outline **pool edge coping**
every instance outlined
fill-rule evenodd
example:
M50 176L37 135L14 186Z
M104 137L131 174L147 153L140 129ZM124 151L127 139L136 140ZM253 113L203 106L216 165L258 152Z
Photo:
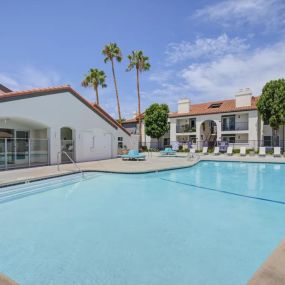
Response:
M285 160L283 161L274 161L254 160L250 160L250 156L248 160L243 160L238 157L234 157L235 159L231 159L232 157L224 157L216 156L211 156L206 155L202 156L201 155L199 160L193 160L187 165L170 167L155 169L144 170L134 171L123 171L117 170L119 171L111 170L89 169L81 169L83 173L94 172L104 173L123 174L142 174L162 172L167 171L183 169L192 167L202 162L224 162L247 163L256 163L279 164L285 164ZM18 180L13 182L0 183L0 189L6 187L13 186L45 180L77 174L79 174L82 172L75 170L77 171L72 171L68 172L49 175L41 176L35 178Z

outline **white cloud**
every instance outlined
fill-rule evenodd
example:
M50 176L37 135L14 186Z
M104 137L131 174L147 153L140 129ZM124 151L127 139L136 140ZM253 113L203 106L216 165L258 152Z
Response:
M193 64L183 69L177 71L177 76L180 77L180 81L167 84L163 83L156 89L144 95L150 100L155 97L157 101L162 101L167 102L171 105L173 110L175 109L177 100L184 97L188 97L195 102L202 102L208 100L216 100L229 98L233 98L235 93L238 89L248 87L252 89L255 95L259 95L264 84L269 80L281 78L285 78L285 73L284 69L285 63L285 43L283 42L264 48L245 52L238 56L235 56L231 54L227 54L213 60Z
M170 63L174 63L185 60L190 59L196 59L204 57L208 58L220 56L226 54L233 54L240 53L248 48L249 46L244 39L241 39L237 37L230 38L225 34L223 34L218 37L214 38L197 38L193 43L184 41L180 43L170 43L168 46L166 51L167 59Z
M16 72L12 74L5 72L0 72L0 83L4 85L13 90L21 90L34 88L39 87L47 87L52 86L58 84L60 79L59 75L55 72L50 70L40 70L36 68L31 66L27 66L22 68Z
M171 80L175 76L175 72L172 70L164 70L160 71L152 72L149 77L149 80L155 82L160 83Z
M217 21L224 24L236 22L236 25L245 24L263 25L268 29L274 27L284 25L284 18L285 4L283 0L226 0L213 5L209 5L203 8L196 11L194 17L206 20L206 21L210 20Z

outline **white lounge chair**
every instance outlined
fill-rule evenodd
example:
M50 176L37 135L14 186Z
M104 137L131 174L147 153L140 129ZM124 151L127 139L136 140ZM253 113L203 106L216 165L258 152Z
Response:
M265 147L259 147L259 156L266 156L266 151Z
M191 148L190 151L191 154L195 154L196 153L196 149L195 148Z
M215 147L214 151L214 155L219 155L220 154L220 150L219 147Z
M202 154L203 152L203 156L204 155L208 154L208 147L203 147Z
M227 149L227 155L232 155L233 153L233 147L229 146Z
M246 156L246 147L240 147L240 156Z
M281 157L281 148L279 147L274 147L274 155L273 153L274 157Z

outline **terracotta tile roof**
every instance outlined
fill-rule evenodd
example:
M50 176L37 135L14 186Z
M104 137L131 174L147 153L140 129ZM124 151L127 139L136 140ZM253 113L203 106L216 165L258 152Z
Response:
M68 92L75 96L77 98L83 103L97 114L112 126L116 129L119 128L123 130L126 134L130 135L130 133L124 128L114 119L105 111L100 107L92 104L84 98L81 95L68 85L64 85L60 86L43 88L37 88L28 90L8 92L9 93L0 93L0 103L3 102L16 100L41 96L52 94Z
M129 123L134 123L139 121L139 116L138 115L135 117L130 119L126 119L126 120L122 122L122 125ZM144 113L141 114L141 119L145 118L144 117Z
M205 103L195 104L191 104L190 111L186 113L182 113L174 112L169 113L169 117L173 118L173 117L194 116L211 114L224 113L234 112L245 111L255 110L257 109L256 104L259 97L252 97L251 104L251 106L240 107L236 107L235 104L235 99L224 100L220 101L214 101ZM211 108L209 107L213 104L217 104L221 103L220 107L216 108Z
M0 85L0 94L11 92L13 91L11 90L5 86L1 84Z
M251 106L242 107L238 107L238 109L235 105L235 99L231 99L218 101L212 101L204 103L195 104L191 104L191 106L190 111L186 113L170 112L169 115L170 118L188 116L195 116L211 114L224 113L243 111L255 110L257 109L256 104L259 97L258 96L254 97L253 95L251 102ZM125 120L122 124L133 123L138 122L138 117L134 118L133 118ZM218 108L208 108L213 104L218 104L221 103L221 106ZM143 113L141 118L145 117Z
M122 122L122 125L129 123L133 123L138 122L138 118L134 118L130 119L127 119Z

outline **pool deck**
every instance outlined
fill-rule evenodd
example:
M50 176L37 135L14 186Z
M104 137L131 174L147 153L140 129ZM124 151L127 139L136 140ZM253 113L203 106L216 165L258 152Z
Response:
M230 156L221 154L219 155L199 155L201 159L187 159L187 153L180 153L174 157L161 157L158 153L154 153L147 156L145 161L124 161L120 158L79 163L78 164L82 171L95 171L121 173L140 173L153 172L174 169L189 167L195 165L197 162L205 160L214 161L225 161L248 162L285 163L285 157L276 158L271 156L262 157L256 156L249 156L241 157L237 155ZM71 164L60 165L59 172L56 165L12 170L0 172L0 187L3 186L18 183L22 183L26 181L30 181L64 175L77 172L76 168Z
M248 283L248 285L284 285L285 283L285 239L284 239L271 255L258 270L254 275L252 278Z
M0 285L20 285L8 277L1 273L0 274Z

